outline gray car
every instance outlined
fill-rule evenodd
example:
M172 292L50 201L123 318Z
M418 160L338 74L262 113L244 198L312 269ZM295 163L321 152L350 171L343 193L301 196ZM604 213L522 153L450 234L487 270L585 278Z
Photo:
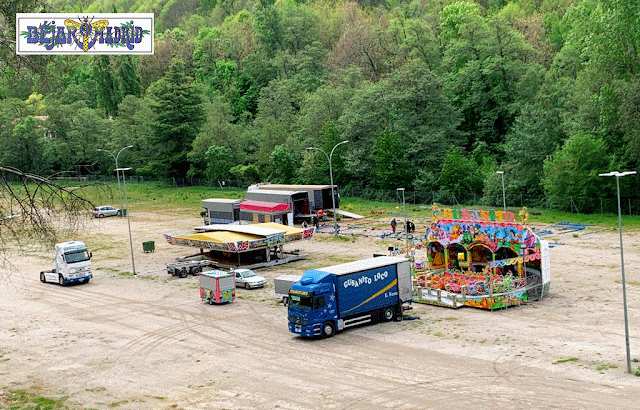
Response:
M236 269L231 271L235 273L236 283L236 287L243 287L246 289L261 287L264 287L266 283L266 279L263 277L254 273L251 269Z
M94 217L99 218L101 218L109 216L115 216L119 214L120 210L112 206L99 206L94 208L92 212L93 212Z

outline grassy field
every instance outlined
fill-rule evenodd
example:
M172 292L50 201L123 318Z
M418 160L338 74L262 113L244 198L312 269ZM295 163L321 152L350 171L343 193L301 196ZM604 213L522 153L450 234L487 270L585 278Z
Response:
M142 183L126 183L128 206L133 212L172 212L185 215L199 215L202 209L200 200L213 197L224 198L241 199L246 197L246 190L241 188L225 188L197 186L176 188L166 184L151 182ZM606 228L617 228L618 219L616 214L582 214L536 208L530 208L530 223L552 223L561 222L578 223L602 226ZM369 217L384 219L403 217L404 212L402 203L373 201L360 198L342 196L340 204L340 209ZM97 205L108 204L120 207L117 183L83 187L82 192ZM423 220L432 218L430 204L412 204L406 203L406 209L407 217L412 220ZM640 229L640 216L623 215L622 219L624 229ZM471 209L492 209L489 207L474 205L464 205L460 207ZM517 207L507 208L517 214L521 208ZM126 202L123 197L123 207Z

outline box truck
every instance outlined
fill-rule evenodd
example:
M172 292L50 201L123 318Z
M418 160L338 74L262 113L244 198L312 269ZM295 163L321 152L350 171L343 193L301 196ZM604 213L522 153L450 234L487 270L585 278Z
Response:
M200 298L204 301L210 304L218 304L232 302L235 298L235 276L228 272L217 270L212 270L199 273L200 291Z
M402 320L403 303L410 303L412 298L410 262L407 258L383 256L307 271L302 276L299 282L292 284L289 292L288 319L289 331L307 337L321 336L330 338L337 331L353 326L381 321Z

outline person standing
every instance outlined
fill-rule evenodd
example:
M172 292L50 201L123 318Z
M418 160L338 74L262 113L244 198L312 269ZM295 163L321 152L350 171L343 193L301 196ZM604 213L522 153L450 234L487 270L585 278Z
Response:
M393 218L391 222L392 233L393 232L395 235L396 231L397 222L395 218Z

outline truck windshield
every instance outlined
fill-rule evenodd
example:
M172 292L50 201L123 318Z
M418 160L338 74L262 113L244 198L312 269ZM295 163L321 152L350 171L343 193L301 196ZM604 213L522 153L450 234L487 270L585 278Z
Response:
M64 259L67 264L86 261L90 259L89 255L87 250L85 249L86 250L75 251L67 253L64 254Z
M290 307L297 308L303 310L311 310L313 307L313 296L303 296L291 294L290 297Z

